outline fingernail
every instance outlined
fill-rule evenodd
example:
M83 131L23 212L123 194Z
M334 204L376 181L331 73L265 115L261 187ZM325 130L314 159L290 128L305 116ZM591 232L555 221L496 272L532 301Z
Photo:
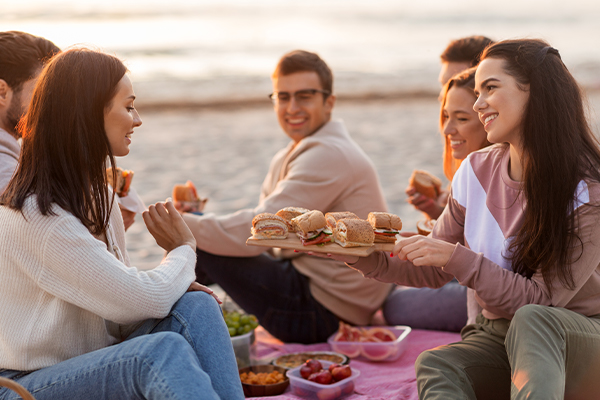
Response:
M390 257L393 257L393 253L390 253Z
M166 200L166 202L172 202L172 198L170 197L169 196Z
M295 253L299 252L297 251L299 250L294 250Z

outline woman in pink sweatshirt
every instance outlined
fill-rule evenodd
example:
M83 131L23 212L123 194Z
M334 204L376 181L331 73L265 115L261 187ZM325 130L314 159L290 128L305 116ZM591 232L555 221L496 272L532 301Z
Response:
M399 240L391 254L377 253L362 259L346 257L344 261L370 278L412 286L439 287L454 278L468 288L469 324L461 331L462 341L421 353L415 365L420 399L509 398L526 399L596 398L600 390L597 377L600 373L600 145L592 133L585 115L581 91L562 61L558 51L541 40L525 39L499 42L486 49L476 72L475 91L478 98L473 107L486 128L488 141L497 144L471 154L461 165L454 178L448 204L430 237L416 236Z

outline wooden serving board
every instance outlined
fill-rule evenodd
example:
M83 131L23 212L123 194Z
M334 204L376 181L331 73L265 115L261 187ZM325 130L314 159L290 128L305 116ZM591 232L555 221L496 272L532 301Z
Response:
M373 245L374 251L379 251L390 252L393 250L395 243L376 243Z
M286 239L255 239L251 237L247 239L246 244L254 246L271 247L286 249L290 249L302 251L310 251L322 253L327 253L363 257L367 257L375 250L374 246L351 247L347 248L341 246L335 243L326 244L322 246L316 245L312 245L304 246L295 234L290 236Z

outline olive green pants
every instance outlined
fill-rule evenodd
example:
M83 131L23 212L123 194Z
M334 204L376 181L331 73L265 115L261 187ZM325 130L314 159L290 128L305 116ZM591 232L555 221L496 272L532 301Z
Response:
M536 305L526 305L518 310L511 321L504 319L490 320L479 314L475 324L466 326L461 333L462 341L426 351L419 356L415 366L420 399L477 399L481 400L510 399L546 400L561 399L577 400L590 399L600 399L600 315L588 317L566 309Z

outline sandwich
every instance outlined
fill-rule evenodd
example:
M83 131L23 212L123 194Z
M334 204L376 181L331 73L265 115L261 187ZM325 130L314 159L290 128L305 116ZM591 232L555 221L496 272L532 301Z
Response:
M334 231L338 220L347 218L348 219L359 219L359 217L355 214L351 212L345 211L347 212L330 212L325 214L325 217L327 225L330 229L332 231Z
M384 212L370 212L367 219L373 229L374 235L374 243L395 243L396 239L396 236L402 228L402 220L396 215Z
M130 170L125 170L119 167L115 167L115 175L113 173L113 168L107 168L106 170L108 183L119 197L124 197L128 195L132 179L134 175L134 172ZM115 176L116 174L116 182L115 180Z
M293 228L299 238L304 246L315 244L324 244L333 242L333 232L327 227L325 218L322 212L317 210L312 210L296 217L291 220Z
M335 242L344 247L372 246L374 242L374 234L371 225L368 221L360 219L342 219L337 222L335 233Z
M432 231L436 221L435 219L428 219L424 220L421 220L417 222L417 229L418 233L425 236L429 235Z
M288 234L288 227L286 221L282 218L274 214L268 213L262 213L255 216L252 221L253 226L251 230L254 239L286 239Z
M416 191L430 198L436 199L439 195L441 191L441 187L442 183L440 179L428 172L423 170L414 170L409 181L409 185L415 188Z
M185 184L177 184L173 187L172 198L173 196L173 201L178 202L199 202L200 200L197 194L197 191L195 187L192 182L188 180Z
M299 207L285 207L277 212L276 215L277 215L284 219L288 224L288 229L292 230L293 231L291 220L296 217L310 211L310 210L305 208Z

